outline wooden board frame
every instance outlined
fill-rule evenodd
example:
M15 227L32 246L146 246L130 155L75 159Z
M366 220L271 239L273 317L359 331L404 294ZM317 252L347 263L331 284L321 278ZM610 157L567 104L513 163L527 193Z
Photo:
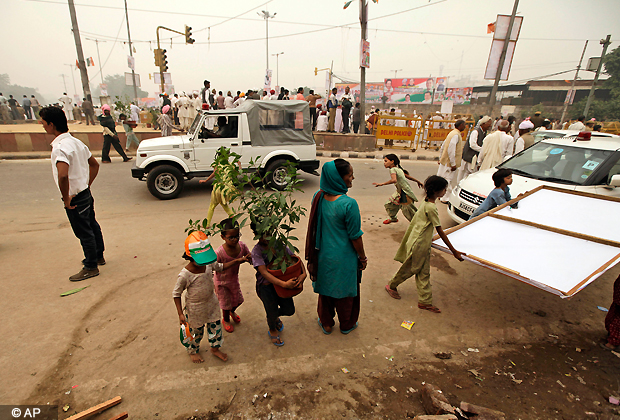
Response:
M564 298L570 298L588 284L596 276L600 275L620 260L620 242L571 231L502 215L496 213L501 210L516 203L541 190L546 190L596 199L620 203L620 198L600 195L578 191L568 190L544 185L536 188L497 207L459 225L445 230L446 236L475 222L487 217L525 225L563 235L618 248L619 253L602 265L566 293L523 276L519 272L473 255L465 255L465 259L513 278ZM440 239L439 235L434 235L432 247L447 253L452 253L449 249L433 242Z

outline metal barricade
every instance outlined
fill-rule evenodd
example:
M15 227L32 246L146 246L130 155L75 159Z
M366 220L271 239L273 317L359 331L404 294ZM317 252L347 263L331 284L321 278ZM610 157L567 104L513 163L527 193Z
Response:
M410 150L415 151L419 145L423 133L424 121L422 117L414 114L405 114L395 115L388 113L378 113L378 118L373 130L376 138L376 142L375 147L380 150L386 148L393 149Z
M469 132L473 129L474 121L471 115L453 114L449 114L447 119L438 115L424 120L424 136L420 146L426 149L432 148L439 150L443 141L444 141L449 133L455 128L454 125L457 120L464 120L466 124L466 129L461 134L464 141L469 137Z

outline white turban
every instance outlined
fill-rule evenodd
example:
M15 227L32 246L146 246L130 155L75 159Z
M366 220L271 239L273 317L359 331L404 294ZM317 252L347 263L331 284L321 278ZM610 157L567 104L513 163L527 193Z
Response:
M534 124L530 121L529 120L525 120L520 123L519 128L521 130L532 129L534 128Z
M484 116L478 121L478 125L481 125L486 123L492 120L490 116Z

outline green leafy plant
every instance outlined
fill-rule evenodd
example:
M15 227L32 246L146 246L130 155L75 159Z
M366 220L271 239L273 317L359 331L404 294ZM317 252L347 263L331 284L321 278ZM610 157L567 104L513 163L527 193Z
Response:
M130 114L130 98L126 95L122 98L118 96L115 97L116 99L114 103L116 111L123 114L128 115Z
M299 249L292 243L299 239L292 235L296 225L305 214L306 210L303 206L299 205L293 197L294 192L302 190L300 185L302 181L298 179L296 166L290 162L285 165L287 172L286 176L287 186L281 191L269 187L266 178L268 174L258 169L257 160L250 160L249 171L243 171L239 164L241 156L222 146L218 151L213 166L216 170L214 185L218 185L224 195L228 197L230 201L236 200L237 204L233 218L242 227L249 222L255 225L256 229L254 240L264 238L268 241L267 254L268 259L273 261L273 267L279 269L283 272L295 261L287 252L287 247L295 253L299 253ZM201 220L189 220L189 225L185 232L201 231L210 236L220 233L223 228L214 222L211 226L207 226L207 219Z
M160 114L159 110L156 108L149 108L148 111L150 115L150 123L155 126L157 125L158 118Z

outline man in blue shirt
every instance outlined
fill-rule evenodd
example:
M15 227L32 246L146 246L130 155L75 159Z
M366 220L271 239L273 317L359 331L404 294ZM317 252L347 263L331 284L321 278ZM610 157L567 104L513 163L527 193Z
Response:
M512 185L512 172L508 169L498 169L492 176L496 188L491 191L491 192L479 207L474 212L469 219L470 220L486 212L511 200L509 185Z

